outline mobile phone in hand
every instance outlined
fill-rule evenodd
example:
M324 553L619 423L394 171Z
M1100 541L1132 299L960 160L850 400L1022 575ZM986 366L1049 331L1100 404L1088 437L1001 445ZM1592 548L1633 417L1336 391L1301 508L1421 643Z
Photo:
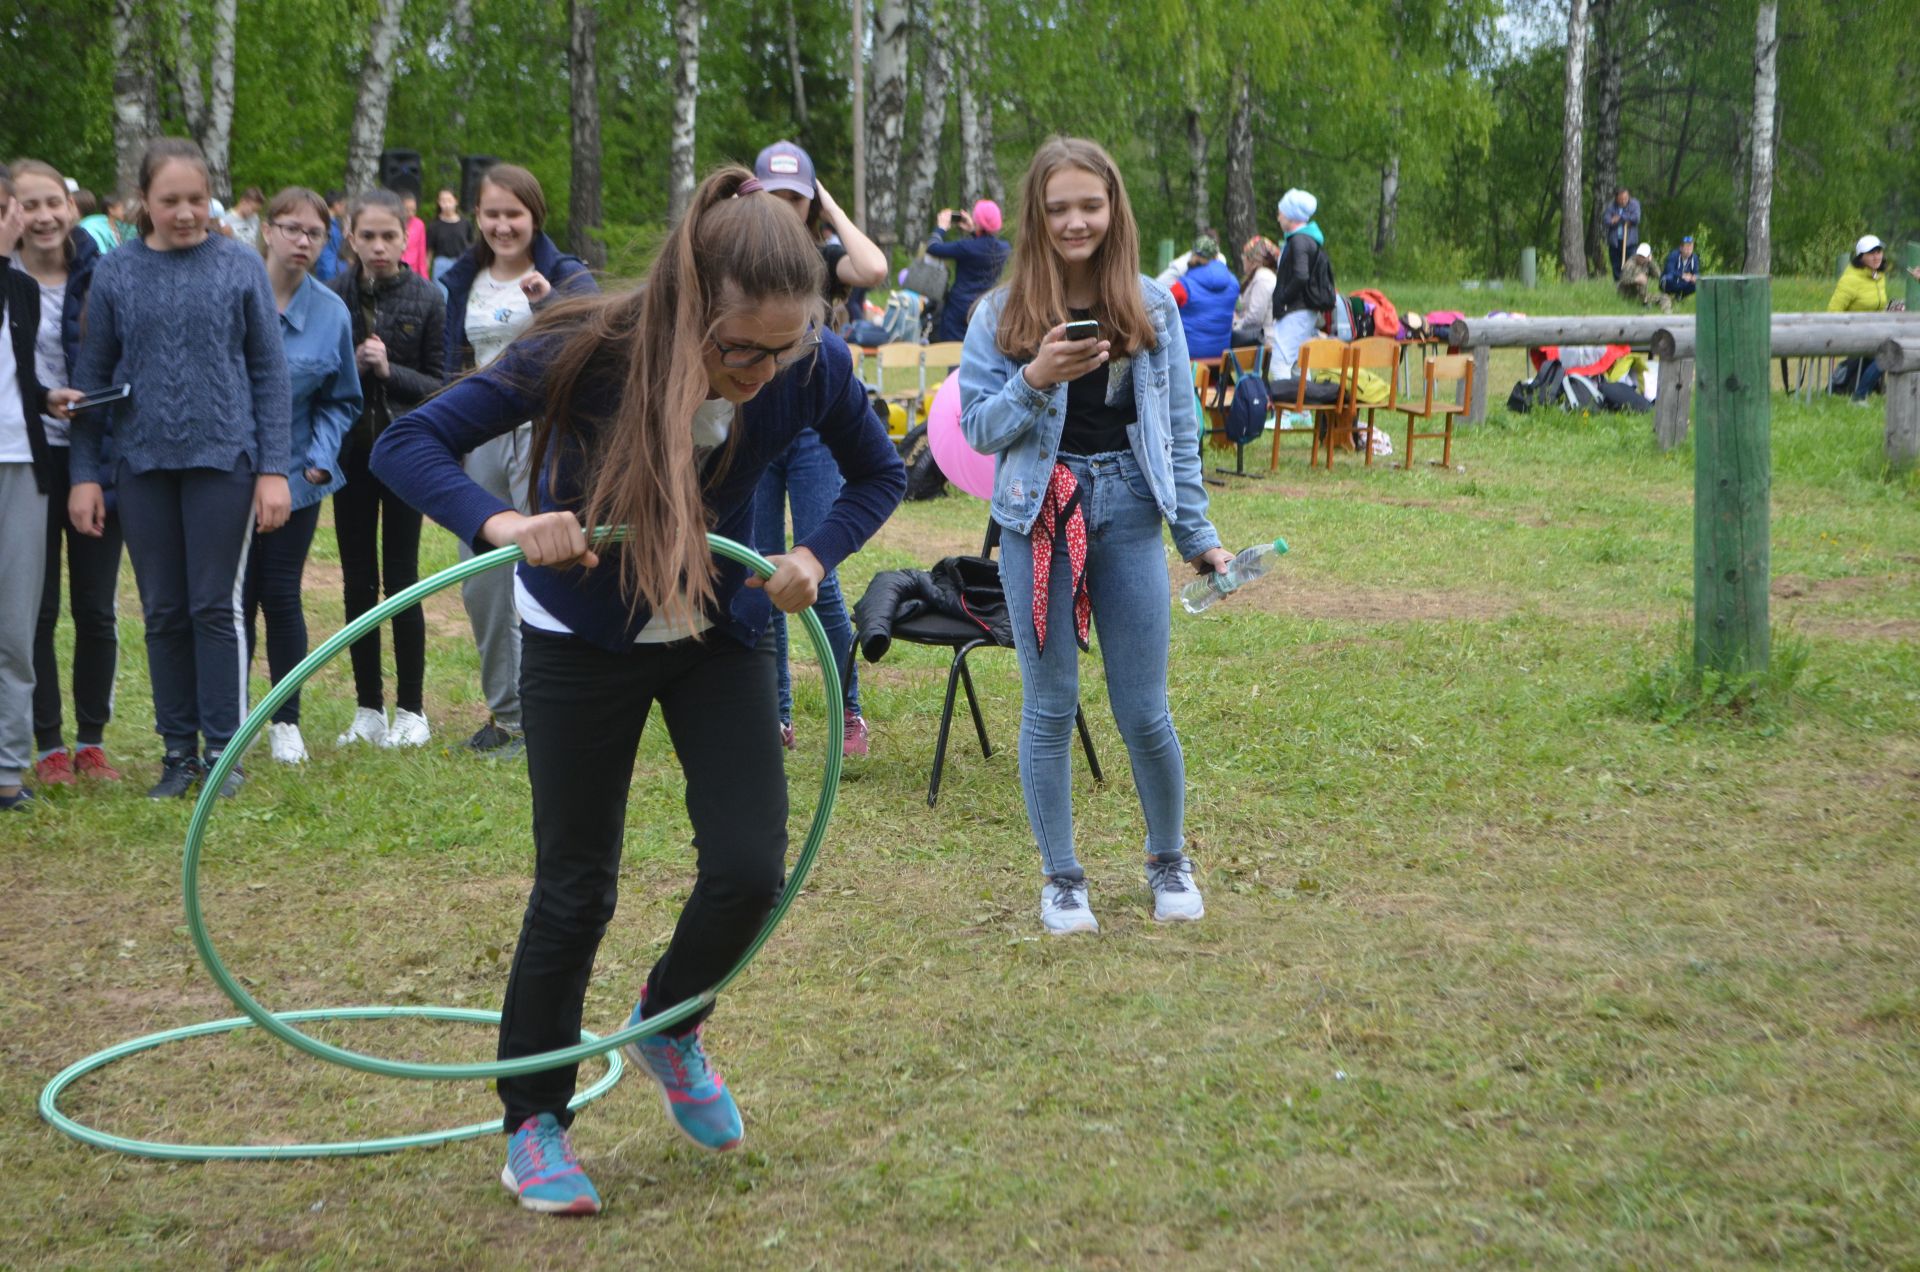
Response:
M1100 334L1100 325L1097 320L1087 319L1068 322L1063 329L1062 340L1068 342L1098 339Z

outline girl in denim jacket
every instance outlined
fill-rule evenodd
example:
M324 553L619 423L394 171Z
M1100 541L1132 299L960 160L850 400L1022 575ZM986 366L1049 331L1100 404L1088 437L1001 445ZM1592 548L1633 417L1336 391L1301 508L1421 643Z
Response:
M1180 556L1204 574L1230 561L1207 517L1185 338L1171 295L1138 272L1138 236L1121 177L1105 150L1091 140L1052 138L1035 153L1022 187L1019 231L1008 283L977 306L969 326L960 374L963 431L974 448L997 456L992 513L1003 530L1001 568L1024 686L1019 761L1023 792L1046 878L1041 897L1042 924L1051 935L1098 930L1073 840L1068 754L1079 700L1078 658L1097 619L1110 701L1125 743L1147 823L1146 872L1157 922L1199 919L1204 907L1184 845L1184 761L1166 701L1172 605L1160 526L1170 526ZM1097 337L1066 340L1066 322L1097 320Z

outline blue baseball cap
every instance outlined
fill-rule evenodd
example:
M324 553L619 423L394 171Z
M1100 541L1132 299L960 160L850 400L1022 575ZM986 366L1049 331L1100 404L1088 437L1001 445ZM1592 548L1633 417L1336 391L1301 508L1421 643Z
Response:
M790 191L810 200L815 197L815 172L813 162L804 150L793 143L783 140L772 144L761 151L754 164L754 173L767 191Z

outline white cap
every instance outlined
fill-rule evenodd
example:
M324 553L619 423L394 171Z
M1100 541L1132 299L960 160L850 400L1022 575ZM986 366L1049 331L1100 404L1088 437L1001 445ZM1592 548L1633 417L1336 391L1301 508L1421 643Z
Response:
M1651 259L1653 253L1649 244L1643 242L1638 245L1635 255Z
M1870 234L1860 238L1855 245L1852 255L1858 257L1872 251L1880 249L1884 246L1881 240L1875 236Z

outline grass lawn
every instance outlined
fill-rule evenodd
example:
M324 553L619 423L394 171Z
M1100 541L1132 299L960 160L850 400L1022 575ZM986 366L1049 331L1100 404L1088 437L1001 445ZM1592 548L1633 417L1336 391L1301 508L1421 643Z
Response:
M188 807L140 798L157 762L131 575L124 582L122 686L108 743L131 780L116 789L60 792L4 826L5 909L0 911L0 1143L13 1170L0 1215L0 1267L1175 1267L1920 1265L1920 482L1880 470L1881 413L1774 399L1774 621L1809 658L1795 694L1747 717L1656 721L1648 705L1691 595L1692 450L1655 454L1647 418L1504 417L1463 434L1453 470L1308 469L1292 441L1277 473L1215 491L1213 516L1233 547L1284 534L1294 549L1276 574L1198 618L1175 614L1172 695L1190 766L1189 828L1210 912L1197 927L1155 928L1137 861L1144 829L1092 656L1084 692L1108 782L1080 781L1076 809L1102 935L1043 941L1037 923L1038 876L1011 754L1020 697L1011 657L985 653L974 664L997 754L983 761L961 723L937 811L923 800L946 666L938 652L901 649L861 674L874 757L850 770L815 881L707 1032L748 1119L742 1152L702 1157L671 1133L645 1081L632 1079L579 1119L576 1139L609 1207L598 1221L550 1222L519 1212L498 1186L498 1140L372 1159L198 1166L144 1162L70 1144L33 1116L39 1086L68 1061L136 1034L233 1013L197 964L183 926L176 871ZM475 657L455 595L430 602L429 752L336 751L353 702L344 658L308 688L305 731L315 760L295 773L256 757L244 795L217 816L208 851L208 908L227 959L272 1007L407 1001L497 1007L531 864L525 771L449 753L482 716ZM396 1133L485 1118L498 1108L483 1086L380 1081L325 1067L250 1032L141 1055L81 1084L67 1107L124 1135L264 1142ZM619 1024L689 885L688 834L671 753L656 729L634 782L623 901L587 1004L591 1028ZM956 495L904 508L842 576L854 596L874 571L977 549L984 507ZM321 1031L384 1054L452 1060L492 1054L486 1029L399 1023ZM794 826L804 826L820 764L821 694L803 669ZM307 577L316 636L338 624L340 582L324 524ZM429 566L454 560L448 536L429 533Z

